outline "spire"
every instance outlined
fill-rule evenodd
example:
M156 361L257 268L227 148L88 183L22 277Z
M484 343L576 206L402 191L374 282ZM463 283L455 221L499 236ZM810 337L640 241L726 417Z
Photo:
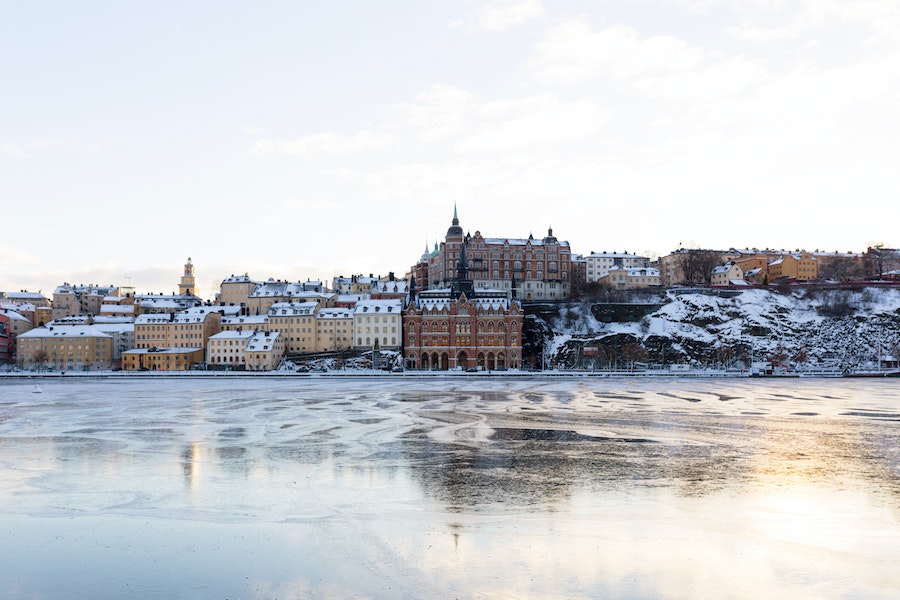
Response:
M463 236L463 231L459 224L459 219L458 219L456 203L454 201L454 210L452 224L450 228L448 229L446 237L448 239L461 239Z

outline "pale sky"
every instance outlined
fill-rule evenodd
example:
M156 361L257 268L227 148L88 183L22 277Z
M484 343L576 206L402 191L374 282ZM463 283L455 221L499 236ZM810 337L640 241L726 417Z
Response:
M900 3L895 0L502 0L279 2L27 2L0 0L0 193L5 225L0 242L0 291L51 291L60 283L119 285L130 275L139 292L175 292L187 256L195 263L201 297L211 297L216 283L234 273L294 280L360 273L403 275L427 247L444 238L456 202L463 229L490 237L543 237L549 227L577 253L610 250L664 255L680 247L745 247L863 251L873 242L898 247L900 173Z

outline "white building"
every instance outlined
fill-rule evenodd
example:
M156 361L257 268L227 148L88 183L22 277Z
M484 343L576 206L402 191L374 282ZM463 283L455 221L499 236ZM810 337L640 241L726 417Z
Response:
M399 349L402 338L402 301L394 299L386 300L366 300L357 303L353 310L353 328L355 340L355 347L360 350L371 350L377 341L380 349Z
M240 331L234 330L232 331L223 331L209 337L206 356L207 365L212 367L223 366L234 368L245 368L248 342L256 333L250 330Z
M650 258L627 253L605 252L597 253L593 252L584 258L586 265L586 282L599 282L601 278L606 273L614 269L632 269L647 268L650 262Z

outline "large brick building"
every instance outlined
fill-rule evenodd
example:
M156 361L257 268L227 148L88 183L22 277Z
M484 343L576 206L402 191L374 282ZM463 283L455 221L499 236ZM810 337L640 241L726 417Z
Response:
M469 276L466 246L462 245L458 259L456 275L448 287L417 292L414 277L410 282L410 299L403 313L404 356L407 369L438 370L461 369L499 370L520 368L522 364L522 333L524 315L520 302L514 298L511 291L475 287L474 282Z
M468 260L468 273L476 286L506 291L516 298L526 301L567 300L572 295L571 252L569 242L557 240L550 228L545 238L486 238L477 230L474 235L464 234L455 209L454 216L444 241L431 253L426 251L411 271L420 287L430 289L447 288L456 277L461 254L464 247Z

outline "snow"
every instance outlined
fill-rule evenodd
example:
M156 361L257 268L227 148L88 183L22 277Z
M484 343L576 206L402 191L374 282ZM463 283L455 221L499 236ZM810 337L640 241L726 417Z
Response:
M628 335L645 344L650 338L661 337L667 339L681 352L680 356L667 355L669 361L685 360L702 363L717 349L728 348L735 353L742 349L752 356L766 357L781 348L790 356L803 355L808 363L853 368L900 347L900 288L841 289L790 288L787 294L760 288L701 293L669 293L659 299L664 306L642 318L625 322L601 323L594 318L589 302L561 307L557 315L547 322L554 335L550 343L551 355L571 353L573 343L578 345L593 344L621 335ZM558 356L562 364L573 359Z

